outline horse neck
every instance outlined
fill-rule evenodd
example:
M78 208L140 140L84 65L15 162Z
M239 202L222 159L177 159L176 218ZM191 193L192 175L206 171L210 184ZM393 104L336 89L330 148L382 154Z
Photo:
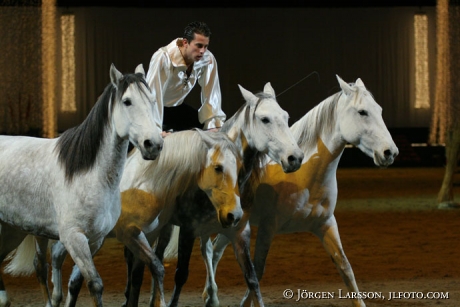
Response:
M103 93L82 124L66 131L58 138L55 149L65 171L65 176L68 183L72 182L74 177L79 176L83 176L88 177L88 180L97 180L104 186L118 187L125 160L128 142L117 135L111 114L112 103L112 86L107 86Z
M114 186L119 187L122 175L124 170L127 154L129 143L128 139L121 139L118 135L113 128L107 127L106 140L102 142L100 150L97 157L97 166L104 170L101 174L105 177L108 183Z
M346 143L341 136L338 124L338 108L337 104L340 97L340 92L321 102L301 118L301 119L291 126L291 130L300 147L303 151L305 155L305 164L312 157L321 159L323 166L328 163L332 167L337 168L338 162L345 147Z
M204 166L204 159L207 150L199 135L195 132L189 131L179 132L165 138L165 145L160 156L156 159L147 161L143 159L139 150L135 149L129 156L126 162L120 186L122 191L133 188L144 190L154 194L157 198L165 200L165 202L174 203L174 198L178 195L198 189L198 178ZM189 142L186 146L184 142Z
M243 165L238 176L238 182L241 195L243 200L243 204L250 204L253 196L253 189L252 187L256 185L260 178L261 170L261 159L263 155L255 147L250 144L243 131L243 126L241 121L233 121L233 125L227 131L228 136L231 138L240 150L243 161Z
M292 132L302 150L306 153L316 152L319 141L325 144L331 154L335 156L345 148L346 142L342 139L338 123L339 118L338 109L338 100L340 97L340 93L337 93L321 102L306 114L290 128Z

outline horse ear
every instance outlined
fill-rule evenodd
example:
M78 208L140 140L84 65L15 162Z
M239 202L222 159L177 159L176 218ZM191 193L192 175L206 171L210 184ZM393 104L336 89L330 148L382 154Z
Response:
M240 90L243 96L247 103L251 104L252 105L256 103L257 99L257 98L254 94L249 91L245 89L240 85L238 84Z
M355 85L362 87L366 88L365 87L365 86L361 79L359 78L358 78L355 83Z
M213 143L211 138L209 137L207 133L206 133L202 130L198 128L194 128L193 130L197 131L200 136L207 147L208 149L211 148Z
M340 78L337 74L336 76L338 81L343 92L347 95L351 94L352 90L351 86Z
M110 72L110 76L112 84L116 87L118 87L119 81L123 76L121 72L118 71L113 63L111 65Z
M267 82L264 87L264 93L266 93L274 97L276 97L275 91L274 91L273 87L272 87L270 82Z
M145 72L142 64L140 64L136 67L135 72L135 73L139 73L143 75L142 76L145 78Z

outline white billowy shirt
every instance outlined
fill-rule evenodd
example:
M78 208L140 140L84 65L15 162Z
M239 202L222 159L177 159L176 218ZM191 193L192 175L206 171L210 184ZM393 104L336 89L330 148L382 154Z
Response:
M172 107L180 105L196 84L197 81L201 87L201 106L198 111L198 120L204 125L203 129L220 128L227 117L221 108L221 94L218 76L217 65L216 59L208 49L201 59L194 63L193 69L188 79L186 72L187 67L178 47L177 42L183 39L179 38L174 40L168 45L161 48L156 52L152 56L146 78L148 84L156 101L159 111L156 119L161 128L163 121L163 107Z

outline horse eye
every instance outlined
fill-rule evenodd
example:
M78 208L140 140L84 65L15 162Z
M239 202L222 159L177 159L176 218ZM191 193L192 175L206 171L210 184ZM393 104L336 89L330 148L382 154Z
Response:
M123 102L125 106L131 106L132 105L131 100L127 99L128 100L124 100Z
M222 173L223 171L223 167L220 165L216 165L214 168L217 173Z
M357 112L362 116L368 116L368 112L364 110L361 110Z
M271 123L270 122L270 120L266 117L264 117L260 120L265 124Z

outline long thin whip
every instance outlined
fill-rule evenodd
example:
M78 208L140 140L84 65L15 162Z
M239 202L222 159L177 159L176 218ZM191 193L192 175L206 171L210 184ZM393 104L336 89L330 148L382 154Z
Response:
M318 72L316 71L314 71L309 74L301 79L297 82L277 95L275 96L278 97L286 92L300 83L311 76L311 75L316 74L318 78L318 82L320 82L320 77Z

